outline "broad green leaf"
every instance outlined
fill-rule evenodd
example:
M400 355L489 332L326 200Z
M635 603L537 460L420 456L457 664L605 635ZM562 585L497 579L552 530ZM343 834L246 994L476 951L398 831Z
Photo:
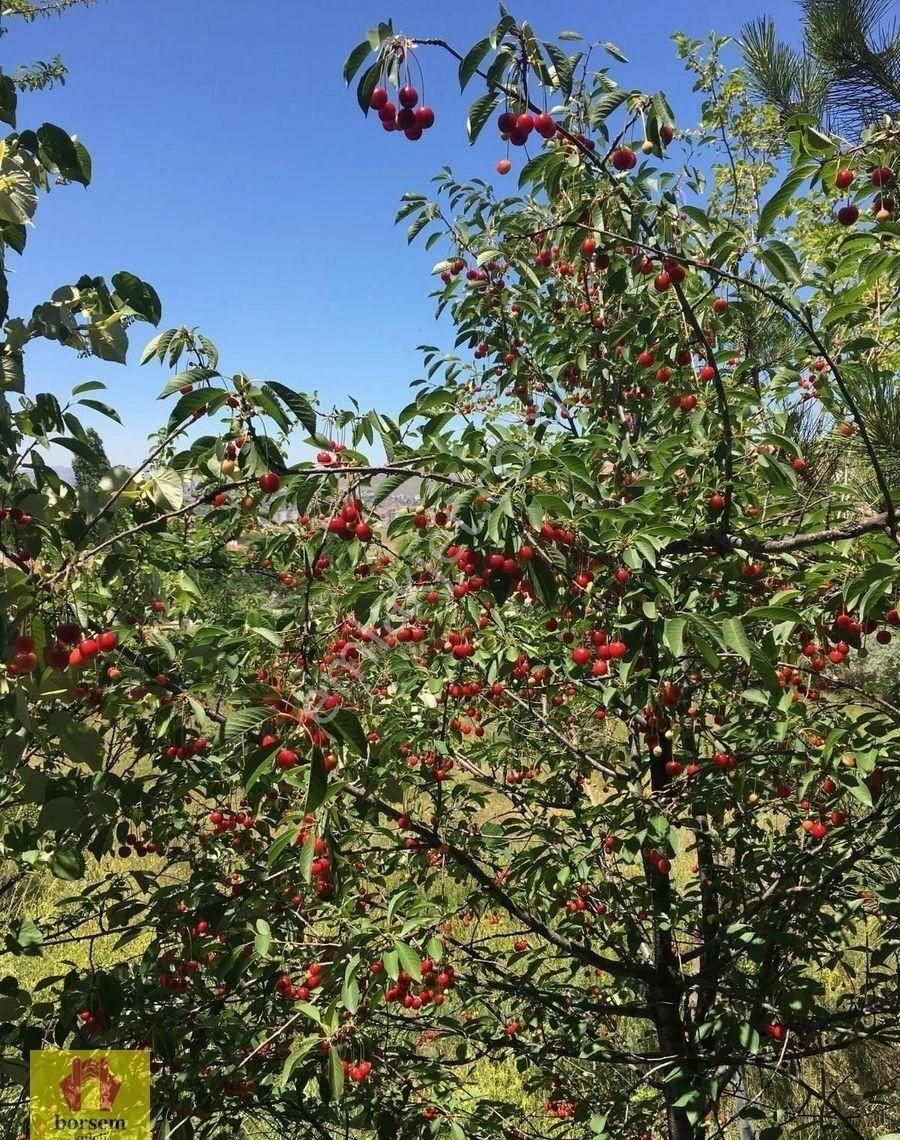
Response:
M112 276L112 283L118 297L139 317L146 322L157 325L161 319L162 311L160 299L154 288L133 274L122 270Z
M401 967L416 981L421 981L422 976L421 971L420 957L410 945L399 940L395 945Z
M500 98L499 94L489 92L475 100L470 109L467 120L467 130L470 144L474 144L491 115L497 106Z
M722 638L725 645L739 655L749 665L752 653L751 647L742 623L739 618L734 617L723 620L722 625Z
M91 169L89 156L83 145L79 144L62 129L50 123L45 123L36 131L38 142L38 155L43 165L69 181L75 181L87 186L91 179Z
M267 957L271 948L272 936L270 924L261 918L256 920L255 929L254 947L256 955L263 958Z
M665 620L663 629L662 640L663 645L668 648L672 655L677 658L681 656L683 649L683 642L686 619L682 617L676 617Z
M809 177L809 172L804 168L791 170L772 196L761 209L757 227L758 236L762 238L771 231L778 218L788 210L797 192Z
M339 1051L336 1045L332 1045L329 1054L329 1077L332 1099L339 1100L342 1098L344 1086L344 1074Z
M491 49L491 42L488 36L474 44L459 64L459 79L461 92L465 88L478 69L485 57Z
M358 755L365 756L368 750L368 746L364 730L355 714L346 708L336 708L324 723L324 726L330 735L351 747Z
M328 785L328 776L321 753L318 749L314 751L310 766L306 806L306 813L313 813L325 801Z
M229 713L225 722L223 735L226 741L230 740L237 736L242 735L252 730L271 718L271 713L270 709L254 706L247 706Z
M343 67L343 78L348 87L350 84L362 65L371 53L373 49L367 38L357 45L349 55L346 60Z

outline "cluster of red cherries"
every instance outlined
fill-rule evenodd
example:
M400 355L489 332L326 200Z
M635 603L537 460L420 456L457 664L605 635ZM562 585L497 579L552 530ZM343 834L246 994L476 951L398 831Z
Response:
M877 221L887 221L893 216L894 202L880 192L892 184L894 178L893 171L887 166L878 166L869 173L868 182L879 191L873 202L872 210ZM839 224L846 227L855 224L860 215L859 207L853 203L848 203L838 209L837 218ZM842 168L837 171L835 178L835 187L840 190L848 190L856 180L856 172L849 168Z
M550 139L556 134L557 126L551 115L545 111L535 115L526 110L518 114L508 110L499 116L497 125L502 139L514 146L524 146L533 132L545 139ZM507 157L499 161L496 166L497 172L502 175L509 173L512 164Z
M380 86L375 88L370 98L370 108L376 111L383 127L388 133L397 132L403 133L409 141L417 141L422 138L424 132L434 126L435 116L433 109L425 105L417 106L419 102L419 93L415 87L408 83L397 92L397 99L400 105L399 109L389 96L387 89Z
M83 637L81 627L75 622L66 622L59 625L56 630L56 641L47 647L46 654L47 663L55 670L62 671L70 667L74 669L82 668L101 654L111 653L118 646L118 634L113 630L104 631L95 637ZM30 634L23 634L16 638L13 655L7 666L9 676L27 675L35 671L39 664L36 648L36 639Z

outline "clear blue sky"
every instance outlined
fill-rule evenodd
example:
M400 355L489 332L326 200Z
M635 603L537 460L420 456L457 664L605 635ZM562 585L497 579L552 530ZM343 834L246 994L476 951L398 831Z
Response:
M153 283L163 300L163 326L197 325L221 346L223 369L282 381L340 403L351 393L365 406L396 410L406 402L406 385L420 373L416 344L436 341L428 272L438 257L406 242L393 220L399 197L406 189L427 190L429 177L445 162L459 175L490 177L503 148L490 127L474 150L467 146L454 62L430 48L420 53L438 122L419 144L384 134L377 122L364 120L340 76L343 59L370 26L391 16L398 31L445 38L465 51L496 19L496 6L487 0L435 4L397 0L263 0L101 0L93 7L15 30L0 40L2 67L62 53L71 72L66 87L20 99L20 126L54 122L82 138L94 157L94 180L89 189L63 188L42 201L23 261L12 255L12 312L21 313L82 273L106 276L125 268ZM772 13L786 37L796 34L797 9L792 0L735 0L721 7L698 0L566 0L560 3L509 0L508 7L547 38L567 27L618 44L632 64L613 64L616 79L631 87L667 90L679 121L689 124L694 101L668 36L677 29L701 38L711 30L734 34L749 17ZM63 392L80 379L105 380L126 424L101 428L113 462L134 462L163 410L154 400L166 377L158 366L107 366L50 345L31 352L29 387ZM154 330L137 324L131 333L134 359Z

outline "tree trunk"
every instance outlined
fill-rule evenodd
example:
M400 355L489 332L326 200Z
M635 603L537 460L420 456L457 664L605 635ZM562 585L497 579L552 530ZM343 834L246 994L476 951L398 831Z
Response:
M734 1094L737 1110L737 1123L739 1135L739 1140L755 1140L756 1134L752 1121L743 1119L742 1112L748 1103L748 1098L743 1066L737 1070L734 1082Z
M688 1068L688 1059L686 1055L684 1029L680 1009L680 985L671 979L658 979L651 992L651 1006L654 1010L658 1043L662 1054L677 1058L672 1067ZM678 1099L682 1090L667 1084L664 1088L667 1110L667 1122L668 1140L702 1140L703 1127L692 1124L684 1108L675 1107L674 1101Z

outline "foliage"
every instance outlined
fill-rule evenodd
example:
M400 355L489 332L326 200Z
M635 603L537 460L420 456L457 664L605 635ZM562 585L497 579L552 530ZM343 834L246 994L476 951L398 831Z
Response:
M41 457L50 443L98 459L76 409L109 414L83 384L66 406L26 388L23 357L34 338L123 361L131 323L161 321L157 294L134 274L82 278L24 317L6 320L0 379L0 545L6 662L1 678L4 893L52 876L70 889L49 918L29 890L5 934L3 1073L22 1087L28 1048L64 1044L152 1048L158 1137L226 1136L239 1120L260 1134L402 1138L696 1137L852 1135L888 1130L898 1101L881 1063L897 1043L900 804L896 772L900 711L865 665L897 625L897 465L884 461L897 329L893 135L875 131L853 148L800 115L786 124L787 164L773 162L771 113L756 115L740 77L682 37L677 46L704 99L699 128L676 134L664 94L626 91L611 74L622 53L567 32L547 43L501 8L501 20L467 53L379 25L352 53L344 73L366 105L382 83L408 86L420 48L456 57L462 86L483 82L467 119L474 137L500 112L508 154L524 154L517 193L440 171L434 196L407 194L398 215L411 237L440 248L434 300L456 331L451 352L423 345L424 372L399 416L357 408L325 415L295 387L222 370L214 343L190 327L159 332L141 358L166 368L167 415L145 461L75 491ZM3 241L19 253L40 192L53 181L89 180L88 152L57 127L7 137ZM27 988L28 958L55 953L82 929L114 950ZM863 1049L880 1059L848 1111L838 1064L859 1065ZM388 498L415 477L421 505L392 513ZM288 463L286 441L299 433L317 458ZM834 179L852 163L859 175L837 195ZM851 222L833 208L848 197L861 213Z

